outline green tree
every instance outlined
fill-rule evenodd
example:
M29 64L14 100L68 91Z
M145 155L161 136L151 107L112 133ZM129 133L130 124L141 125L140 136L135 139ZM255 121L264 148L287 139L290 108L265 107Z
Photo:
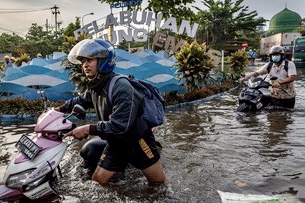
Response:
M47 37L49 33L50 32L44 31L42 26L37 25L37 23L32 23L32 25L29 29L27 34L26 37L27 40L41 40L47 38Z
M6 33L2 33L0 36L0 52L3 53L12 53L13 56L19 56L22 48L21 47L20 45L25 41L22 37L19 36L14 34L14 33L11 35Z
M203 26L199 32L201 32L201 36L205 36L205 41L209 44L216 48L220 49L224 49L226 45L230 44L233 40L240 39L244 37L250 33L256 33L256 28L267 20L261 18L257 18L257 11L248 12L248 6L241 5L244 0L226 0L222 1L218 0L204 0L200 2L202 2L209 10L203 10L197 7L194 7L198 10L197 17L197 21Z
M183 19L185 20L189 20L193 19L194 15L194 13L190 8L188 4L194 3L196 1L194 0L148 0L148 4L147 8L143 8L146 10L152 11L156 13L161 12L163 13L163 17L166 18L173 16L177 18L179 22ZM102 3L106 3L111 4L119 1L115 0L97 0ZM138 6L134 7L130 7L127 9L132 10L138 10L142 8ZM131 0L123 0L120 2L128 2Z
M76 17L76 19L75 23L71 23L64 29L63 34L65 36L74 36L74 31L80 28L81 26L80 21L80 17Z
M196 1L194 0L148 0L148 5L147 9L152 11L156 13L161 12L163 13L163 17L166 18L172 16L176 17L180 23L182 19L187 20L191 20L191 22L194 18L194 13L190 8L188 4L194 3Z
M60 33L62 32L62 30L57 33L47 32L49 31L44 31L42 26L39 26L35 23L33 23L28 32L26 36L26 39L22 45L21 45L25 52L26 53L28 53L31 57L36 56L37 53L41 53L44 56L53 54L53 52L58 51L60 46L63 42L63 37Z

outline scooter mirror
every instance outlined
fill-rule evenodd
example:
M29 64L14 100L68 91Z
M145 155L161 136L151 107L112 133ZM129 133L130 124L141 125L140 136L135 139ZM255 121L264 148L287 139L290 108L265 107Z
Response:
M276 80L279 79L275 76L271 77L270 80L274 81L272 80Z
M72 114L78 118L79 119L84 120L86 116L86 111L81 105L77 104L73 107Z

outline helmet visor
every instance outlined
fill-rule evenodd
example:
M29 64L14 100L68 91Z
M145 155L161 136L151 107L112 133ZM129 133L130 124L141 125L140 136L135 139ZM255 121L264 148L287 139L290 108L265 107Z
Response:
M105 48L95 41L90 39L85 39L75 45L70 52L68 56L68 59L71 63L76 64L82 64L82 61L81 63L80 59L85 58L98 58L105 59L107 58L109 54L107 50Z

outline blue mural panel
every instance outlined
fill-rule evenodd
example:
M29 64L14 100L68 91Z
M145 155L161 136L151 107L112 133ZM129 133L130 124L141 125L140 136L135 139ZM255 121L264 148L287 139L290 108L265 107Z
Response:
M66 59L66 55L62 53L58 53L56 54L61 57L53 58L49 56L45 59L39 58L35 58L27 64L21 67L11 68L7 70L7 71L1 79L0 86L0 99L22 97L29 99L40 99L40 90L44 90L49 100L53 101L60 100L64 100L74 97L73 92L75 92L75 85L69 81L69 71L62 67L62 61ZM183 92L185 89L180 82L175 79L176 74L173 66L175 62L174 58L168 58L164 52L160 52L156 53L150 50L146 50L133 53L128 52L120 49L116 49L117 59L117 66L115 72L127 75L131 74L140 79L145 80L153 84L163 93L173 91Z

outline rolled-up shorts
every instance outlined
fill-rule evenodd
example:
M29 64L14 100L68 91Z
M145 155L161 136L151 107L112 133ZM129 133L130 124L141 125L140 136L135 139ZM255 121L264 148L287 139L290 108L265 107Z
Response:
M145 132L145 136L143 136L134 141L123 139L118 138L107 140L108 144L100 158L99 166L107 170L117 172L123 172L126 167L129 163L138 169L142 170L148 168L154 164L160 159L159 146L155 139L151 129L150 129Z
M290 109L294 108L295 104L295 96L294 98L286 99L280 99L272 98L272 104L276 106L287 108L291 108Z

